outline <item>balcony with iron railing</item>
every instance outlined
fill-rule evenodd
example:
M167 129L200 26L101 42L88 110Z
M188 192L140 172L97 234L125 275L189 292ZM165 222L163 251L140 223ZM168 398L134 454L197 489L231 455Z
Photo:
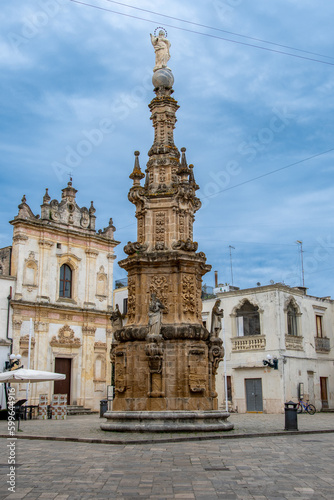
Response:
M316 352L323 353L329 353L330 351L330 339L326 337L315 337L315 348Z

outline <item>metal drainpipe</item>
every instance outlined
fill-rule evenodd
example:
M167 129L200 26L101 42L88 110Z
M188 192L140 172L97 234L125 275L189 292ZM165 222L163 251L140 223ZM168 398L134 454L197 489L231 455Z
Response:
M9 338L9 330L10 310L10 305L12 297L12 286L10 286L10 290L9 294L7 298L8 302L7 311L7 319L6 338L8 340L10 340L10 354L12 354L12 339ZM5 395L6 403L6 408L8 408L8 390L7 383L5 383L4 386Z
M8 302L7 311L7 322L6 335L6 339L9 340L10 340L10 354L12 354L12 338L9 338L9 329L10 311L10 305L12 297L12 286L10 286L10 290L9 294L7 298Z

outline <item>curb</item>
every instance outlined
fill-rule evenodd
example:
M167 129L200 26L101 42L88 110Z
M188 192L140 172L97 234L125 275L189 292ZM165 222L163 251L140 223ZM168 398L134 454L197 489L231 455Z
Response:
M231 435L221 434L202 436L181 436L153 439L120 439L116 440L96 438L79 438L71 437L51 436L17 435L14 437L18 439L35 440L56 441L65 442L99 444L124 445L154 444L159 443L167 443L188 442L224 439L222 440L231 439L267 437L294 435L322 434L329 433L334 433L334 429L329 429L327 430L290 431L280 431L257 433L248 433ZM9 438L9 436L4 434L0 434L0 438Z

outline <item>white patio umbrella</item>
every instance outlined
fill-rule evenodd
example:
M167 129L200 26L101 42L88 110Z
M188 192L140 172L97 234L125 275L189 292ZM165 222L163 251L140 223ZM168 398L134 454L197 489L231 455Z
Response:
M20 383L24 382L29 383L46 382L50 381L63 380L66 378L66 375L53 372L44 371L29 369L20 368L15 370L0 373L0 383ZM19 429L20 418L18 416L18 431Z
M26 369L22 368L16 370L0 373L0 383L23 383L21 382L33 383L50 381L63 380L66 378L66 375L53 372L43 371L30 369Z

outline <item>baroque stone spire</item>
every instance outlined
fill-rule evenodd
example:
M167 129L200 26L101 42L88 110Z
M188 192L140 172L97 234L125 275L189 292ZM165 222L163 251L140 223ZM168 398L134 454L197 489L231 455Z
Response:
M166 65L169 58L169 47L163 34L159 33L159 40L152 40L157 55L152 80L155 96L149 105L154 133L153 144L149 151L144 186L140 181L144 176L139 165L139 152L135 152L135 165L130 177L134 181L127 198L136 206L137 230L137 241L128 243L124 248L127 258L119 262L120 266L128 272L128 301L127 324L114 330L114 342L110 358L115 362L116 383L113 410L211 410L217 408L214 376L223 352L220 340L212 340L209 333L203 325L201 313L202 309L201 294L202 276L211 269L203 252L197 252L198 244L193 239L194 214L202 205L195 192L199 188L195 181L192 164L188 166L184 148L179 151L174 142L174 133L178 103L172 96L174 76ZM153 321L154 313L158 319L157 323Z

